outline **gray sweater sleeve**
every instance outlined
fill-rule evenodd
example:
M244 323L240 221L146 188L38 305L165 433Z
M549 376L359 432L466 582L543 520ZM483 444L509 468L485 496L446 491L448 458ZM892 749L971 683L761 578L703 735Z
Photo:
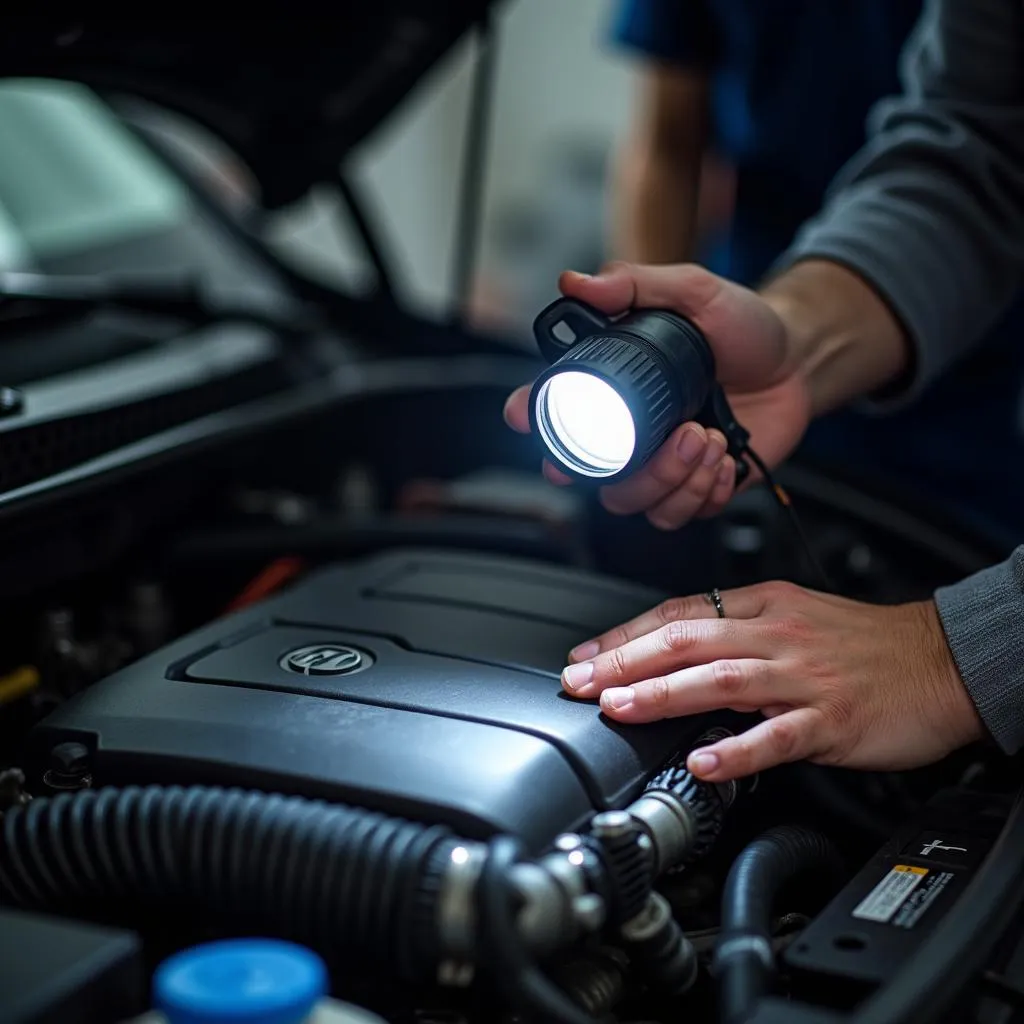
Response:
M806 224L776 266L776 272L802 258L826 258L849 266L873 285L905 326L914 348L914 375L899 399L908 401L981 339L1012 300L1024 274L1024 5L1018 0L930 0L902 58L903 94L878 104L868 120L869 141L837 177L823 212Z
M951 650L961 675L983 721L994 739L1006 753L1015 753L1024 746L1024 546L1020 546L1008 561L981 572L955 585L937 590L936 601Z
M899 394L886 396L876 407L909 401L980 341L1014 296L1024 269L1024 4L1019 0L930 0L903 58L904 94L878 105L869 122L870 141L842 172L822 213L805 226L775 271L804 258L825 258L849 266L876 289L905 327L914 349L913 375ZM1009 754L1024 747L1024 546L1006 562L936 593L936 600L953 656L968 690L993 738Z

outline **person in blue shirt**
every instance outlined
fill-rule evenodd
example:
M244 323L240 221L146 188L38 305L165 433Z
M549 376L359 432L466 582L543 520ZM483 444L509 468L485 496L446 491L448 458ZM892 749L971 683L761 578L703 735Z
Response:
M617 45L640 56L639 111L616 161L614 257L638 263L675 263L696 259L720 275L750 286L762 281L802 224L819 211L833 178L866 141L869 114L877 102L901 91L899 56L921 13L922 0L619 0L611 33ZM813 424L801 448L806 456L894 482L920 499L950 507L977 525L1018 537L1024 524L1024 302L1018 302L968 362L960 363L919 398L880 415L848 408ZM700 211L721 181L722 163L732 176L731 216L718 234L702 235Z

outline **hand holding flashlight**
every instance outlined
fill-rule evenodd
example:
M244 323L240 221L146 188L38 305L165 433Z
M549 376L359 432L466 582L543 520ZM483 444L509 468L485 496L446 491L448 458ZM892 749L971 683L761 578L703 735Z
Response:
M588 478L602 483L602 503L617 515L644 512L656 527L673 530L695 516L715 514L728 502L736 483L736 460L749 430L752 445L770 466L776 465L796 446L809 421L810 401L802 378L789 363L785 328L776 313L756 294L693 265L651 268L615 263L593 279L566 272L559 284L569 303L552 305L538 319L538 342L551 335L546 356L558 359L533 385L515 391L506 406L506 419L515 430L536 430L547 452L545 474L557 484ZM681 412L694 418L677 425Z
M549 305L535 320L534 331L541 352L553 364L534 382L529 399L530 425L561 470L582 480L612 481L626 478L647 463L674 428L693 418L724 435L727 453L734 458L737 483L750 471L746 459L749 434L736 420L720 385L716 384L714 357L706 339L693 322L669 310L631 310L615 320L576 299L562 298Z

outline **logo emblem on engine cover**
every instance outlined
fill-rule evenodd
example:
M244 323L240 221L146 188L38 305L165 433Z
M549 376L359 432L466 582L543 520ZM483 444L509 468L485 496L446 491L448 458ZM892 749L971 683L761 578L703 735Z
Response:
M334 676L351 674L367 666L371 659L355 649L341 644L316 644L302 647L291 651L283 656L280 663L283 668L296 673L316 676L325 675Z

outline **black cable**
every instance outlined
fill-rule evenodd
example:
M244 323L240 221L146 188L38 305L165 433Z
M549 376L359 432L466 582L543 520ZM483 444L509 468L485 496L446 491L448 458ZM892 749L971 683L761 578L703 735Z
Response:
M786 884L813 871L839 878L839 858L831 843L818 833L801 826L779 826L768 830L745 848L734 861L727 878L722 898L721 933L715 951L712 969L718 980L720 1003L720 1019L727 1024L746 1020L769 990L775 969L772 941L772 910L776 897Z
M511 879L511 868L520 858L521 847L517 840L500 836L491 843L479 881L482 962L491 967L491 975L502 996L514 1007L531 1015L531 1019L546 1024L595 1024L598 1020L585 1012L541 972L527 953L515 924L514 911L519 898Z
M372 224L365 197L360 194L358 188L344 170L339 170L335 183L339 193L349 213L366 252L373 265L377 279L377 290L380 296L394 302L395 296L394 278L390 268L390 262L385 255L384 248L381 243L381 232Z
M475 65L468 116L454 256L453 285L454 320L464 324L467 318L479 238L481 206L486 166L486 155L498 36L486 11L479 24L479 51Z
M760 472L781 508L786 512L800 543L824 590L832 592L835 588L827 572L814 551L788 493L775 479L763 459L752 448L747 447L744 454Z

